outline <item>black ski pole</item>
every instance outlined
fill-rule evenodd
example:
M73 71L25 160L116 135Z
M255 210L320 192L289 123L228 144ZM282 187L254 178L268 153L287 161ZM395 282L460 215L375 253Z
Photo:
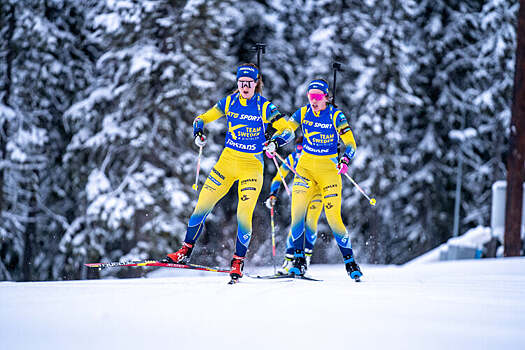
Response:
M261 71L261 53L264 54L265 54L265 52L266 44L262 43L256 43L254 47L253 48L257 53L257 64L259 71L260 73Z
M334 74L333 83L333 95L332 102L335 107L336 103L335 105L336 92L336 75L337 71L343 71L341 67L341 63L337 62L334 61L332 65Z

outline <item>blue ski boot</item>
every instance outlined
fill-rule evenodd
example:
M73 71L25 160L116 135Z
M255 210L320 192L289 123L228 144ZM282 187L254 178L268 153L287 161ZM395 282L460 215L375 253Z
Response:
M295 250L294 257L292 261L292 266L289 271L289 274L292 274L298 276L304 276L305 272L306 272L307 266L304 251L300 250Z
M360 282L360 279L363 275L358 264L356 262L352 255L348 255L344 257L344 261L346 269L347 272L349 276L357 282Z

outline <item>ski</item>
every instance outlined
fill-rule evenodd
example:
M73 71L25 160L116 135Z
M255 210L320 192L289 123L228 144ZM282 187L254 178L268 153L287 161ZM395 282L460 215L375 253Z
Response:
M276 274L272 275L265 275L261 276L261 275L252 276L248 275L248 277L259 279L299 279L313 281L323 281L320 279L318 279L307 276L296 275L292 274L291 275L287 274Z
M196 270L213 272L228 273L230 272L230 270L217 267L212 267L193 264L167 263L155 260L133 260L129 261L116 262L100 263L87 263L83 265L92 268L96 268L101 269L111 267L138 267L142 266L151 267L161 267L176 268Z

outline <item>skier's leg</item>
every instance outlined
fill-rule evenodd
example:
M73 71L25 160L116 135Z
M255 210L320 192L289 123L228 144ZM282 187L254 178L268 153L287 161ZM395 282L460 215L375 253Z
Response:
M322 212L323 207L322 196L320 192L315 194L309 204L307 212L306 221L306 248L313 249L317 238L317 227L319 218Z
M204 222L206 218L218 201L228 192L236 178L234 174L232 174L230 162L231 162L231 156L224 151L207 178L201 189L196 206L193 213L190 218L184 242L193 244L198 238L202 232L204 226Z
M333 233L335 239L343 256L349 255L353 255L350 237L343 223L341 215L341 188L342 183L340 175L338 175L334 164L334 171L324 172L320 178L320 185L325 212L328 223Z
M307 263L309 266L314 246L317 239L317 224L323 208L322 196L319 190L313 197L309 204L307 212L306 220L305 233L306 238L305 243L305 252Z
M227 163L226 159L229 157L223 153L214 167L203 185L199 194L198 201L193 213L190 218L185 237L182 247L176 252L167 255L164 260L168 262L179 263L185 262L189 259L196 241L202 232L204 227L204 221L215 205L229 190L235 178L227 172L222 170Z
M291 236L293 249L304 251L305 245L305 220L307 211L307 207L315 191L315 184L310 180L305 181L305 180L295 177L293 184L292 191L291 214ZM314 190L311 190L313 186Z
M316 185L314 181L310 180L312 178L309 174L307 168L302 167L302 160L300 160L296 170L302 178L295 176L292 191L292 195L291 214L292 218L291 229L294 251L293 265L289 270L290 274L302 275L306 272L307 266L304 252L305 246L305 221L307 206L309 203L315 192Z
M253 212L262 188L263 180L263 165L261 160L254 158L250 160L243 159L241 169L238 169L239 173L238 181L238 197L237 220L238 226L236 242L235 255L241 258L245 256L251 239L252 231L252 222Z
M347 272L352 279L359 281L362 273L354 257L350 237L343 223L341 215L341 204L342 184L341 177L336 171L332 171L332 167L336 165L334 161L334 165L327 166L322 173L319 182L322 193L325 212L329 226L330 226L340 250L344 261Z
M287 236L286 243L286 247L285 254L289 254L293 255L294 250L292 234L291 229L290 229Z

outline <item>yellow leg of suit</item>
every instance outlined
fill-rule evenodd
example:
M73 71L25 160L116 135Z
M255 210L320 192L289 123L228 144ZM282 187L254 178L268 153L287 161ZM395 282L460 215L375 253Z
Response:
M261 153L257 155L244 153L227 148L226 147L205 182L199 195L198 201L194 211L190 218L185 240L188 243L194 243L198 238L202 231L206 217L211 211L215 205L223 196L227 194L234 182L238 180L238 200L237 217L238 227L235 254L239 256L245 256L251 238L252 228L252 218L254 209L259 195L262 188L263 178L263 166Z
M341 176L337 174L336 161L328 157L318 156L314 156L306 153L301 156L296 169L299 175L303 177L306 181L296 177L293 184L292 203L292 237L294 249L304 250L305 246L305 216L307 207L316 191L320 190L328 223L334 235L336 241L344 257L352 254L350 238L342 220L341 213Z

